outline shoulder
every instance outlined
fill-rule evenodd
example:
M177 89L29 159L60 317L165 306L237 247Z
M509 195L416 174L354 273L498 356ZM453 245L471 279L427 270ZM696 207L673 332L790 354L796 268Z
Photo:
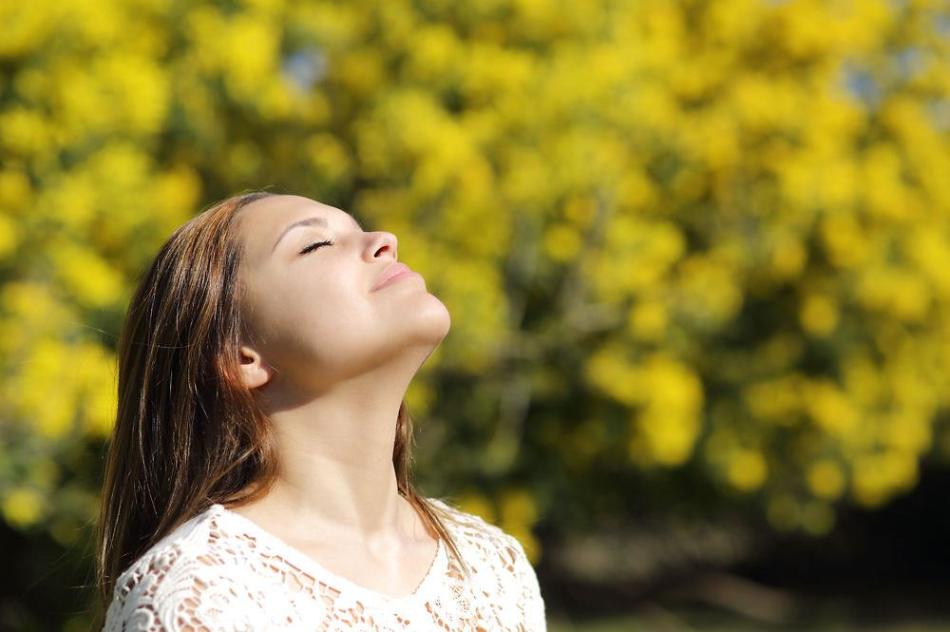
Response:
M449 522L446 526L452 535L463 542L468 548L472 548L484 555L493 556L500 556L508 563L513 563L519 556L524 558L524 550L519 541L500 527L487 521L480 516L466 512L441 499L428 496L427 500L449 518Z
M476 581L486 590L500 599L510 601L510 607L526 625L526 629L534 631L545 629L545 607L536 573L520 541L497 525L491 523L477 515L466 512L440 499L431 497L426 499L441 510L452 522L445 526L456 540L468 562L476 568Z
M498 526L488 522L478 515L464 511L453 504L441 498L435 497L425 497L429 504L435 507L450 520L450 525L453 535L457 534L467 537L488 538L501 540L509 536Z
M248 575L234 571L234 548L219 525L217 513L210 508L182 524L150 548L129 566L117 579L112 600L106 614L104 631L133 630L155 632L200 629L231 630L245 629L249 621L254 621L253 604L263 602L260 590L247 582Z

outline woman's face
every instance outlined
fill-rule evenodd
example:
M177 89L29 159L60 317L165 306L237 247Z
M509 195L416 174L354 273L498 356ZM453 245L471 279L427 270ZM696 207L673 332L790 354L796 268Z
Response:
M259 199L238 210L238 234L246 249L240 272L247 288L242 309L253 339L244 342L259 353L264 363L277 371L271 379L286 380L307 391L323 390L334 383L390 364L402 366L414 361L416 369L447 334L450 324L449 313L441 301L427 291L424 279L415 272L375 290L380 275L397 261L397 238L385 231L364 232L352 216L341 210L300 196L282 195Z

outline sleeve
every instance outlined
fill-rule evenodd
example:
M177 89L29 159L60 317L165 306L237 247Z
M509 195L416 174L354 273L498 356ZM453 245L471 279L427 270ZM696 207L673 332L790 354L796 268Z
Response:
M223 574L211 574L207 566L180 559L170 565L163 565L159 555L157 559L144 560L128 573L123 575L114 592L112 601L107 611L103 632L177 632L184 631L223 632L236 632L255 629L255 608L249 608L256 600L239 583Z
M510 534L505 534L516 553L514 561L515 573L518 580L518 588L520 592L520 602L524 620L524 628L529 632L546 632L546 620L545 603L541 594L536 572L527 557L520 541Z

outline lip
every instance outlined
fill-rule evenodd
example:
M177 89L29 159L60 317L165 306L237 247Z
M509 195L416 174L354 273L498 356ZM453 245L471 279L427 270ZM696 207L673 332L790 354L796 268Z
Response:
M371 291L376 291L387 285L391 282L397 279L410 274L417 274L410 268L404 264L400 263L395 263L390 265L381 272L376 281Z

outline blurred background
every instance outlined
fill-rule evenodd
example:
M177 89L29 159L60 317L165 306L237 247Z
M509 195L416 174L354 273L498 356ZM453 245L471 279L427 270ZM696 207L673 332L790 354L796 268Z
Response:
M39 0L0 2L0 546L0 630L85 630L92 596L92 541L104 450L115 412L115 348L131 289L172 230L218 198L256 188L305 195L350 212L368 229L395 232L401 260L420 272L453 315L453 330L415 378L407 397L417 428L416 478L424 494L448 498L518 537L537 570L551 630L950 630L950 5L944 0L347 0Z

